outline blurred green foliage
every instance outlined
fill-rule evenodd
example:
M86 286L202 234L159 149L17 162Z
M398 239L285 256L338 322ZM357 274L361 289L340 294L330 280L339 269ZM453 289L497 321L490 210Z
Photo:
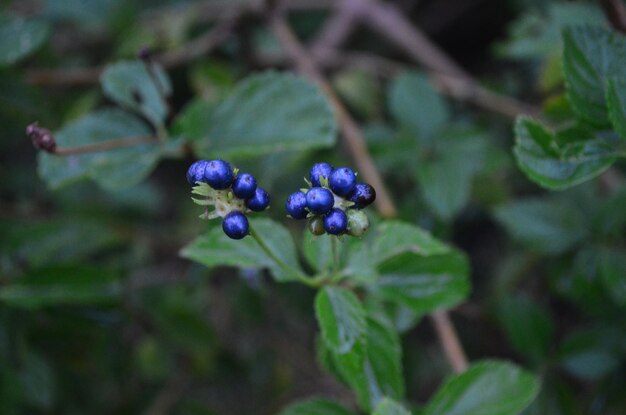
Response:
M345 63L327 70L338 93L363 127L369 149L399 207L401 221L382 220L370 211L372 229L363 240L342 240L335 265L330 237L314 238L283 215L282 200L300 186L313 160L350 166L350 155L344 151L330 104L315 83L271 65L281 48L259 14L238 21L235 32L209 54L167 69L135 59L142 46L161 52L177 51L212 30L219 8L246 5L246 1L51 0L42 2L4 1L0 13L0 410L4 414L160 413L165 398L168 412L179 414L272 414L294 415L399 414L623 414L626 410L626 317L626 186L623 179L626 150L626 92L624 36L612 30L595 2L506 1L512 20L498 22L507 34L484 45L494 53L476 74L485 84L543 106L544 118L508 120L441 95L429 75L365 33L356 32L345 47L393 61L395 72ZM271 252L290 267L280 267L249 238L236 242L225 237L217 224L200 221L184 178L188 164L201 157L227 157L254 174L272 192L272 209L252 222ZM425 314L449 308L472 365L463 374L452 375ZM156 140L110 150L61 156L34 151L23 132L33 120L52 131L60 148L99 145L113 139L152 137ZM326 12L302 9L289 15L296 32L310 42L328 17ZM327 275L337 271L343 284L312 290L295 283L301 275ZM74 69L102 67L101 75L72 84Z

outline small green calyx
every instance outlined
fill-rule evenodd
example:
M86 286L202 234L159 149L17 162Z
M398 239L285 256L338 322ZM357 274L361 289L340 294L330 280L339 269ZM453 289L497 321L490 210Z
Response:
M245 201L234 196L230 189L220 190L214 189L205 183L198 182L192 189L192 194L203 196L203 198L197 198L191 197L194 203L206 208L205 212L199 216L202 219L211 220L219 217L224 218L230 213L236 211L244 213L249 212L245 205Z

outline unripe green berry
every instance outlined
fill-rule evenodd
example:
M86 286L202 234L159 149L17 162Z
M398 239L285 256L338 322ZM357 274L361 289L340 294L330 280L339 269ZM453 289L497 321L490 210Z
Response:
M355 236L359 237L365 234L369 228L369 220L366 214L359 210L349 210L346 212L348 219L348 235Z
M316 216L309 219L308 224L308 228L310 232L314 235L321 235L325 233L323 222L322 218Z

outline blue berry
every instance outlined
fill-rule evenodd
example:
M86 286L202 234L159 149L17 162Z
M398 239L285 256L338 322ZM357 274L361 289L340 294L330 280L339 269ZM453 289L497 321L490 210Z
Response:
M350 168L346 167L341 167L332 171L332 172L329 178L329 186L332 191L336 194L340 196L344 197L348 195L355 189L356 183L356 175Z
M251 198L254 194L257 187L257 182L253 175L245 173L238 174L233 183L232 188L233 194L238 198L242 199L246 199Z
M355 188L353 192L349 196L348 200L355 203L353 208L357 209L361 209L366 207L374 201L376 197L376 193L373 187L366 183L358 183Z
M314 214L324 214L328 212L334 205L334 197L332 193L328 189L321 187L314 187L307 192L306 197L306 203L309 210Z
M339 235L343 233L347 230L348 220L347 216L343 210L337 208L333 208L324 216L323 220L323 224L324 230L328 233L332 235Z
M232 239L238 240L244 238L249 232L249 224L248 220L244 214L237 211L233 211L228 214L224 219L222 225L223 230L226 235Z
M207 163L205 167L204 174L205 181L213 188L217 190L221 190L226 189L231 186L234 178L233 170L231 166L228 162L221 160L212 160Z
M285 207L288 213L292 218L297 219L305 219L308 213L306 209L307 205L307 199L305 193L299 191L291 194L286 200Z
M261 187L256 187L254 195L246 200L246 205L249 209L253 211L260 212L266 209L270 202L270 197L268 193Z
M200 160L193 163L189 168L186 175L187 180L191 186L195 186L197 182L204 182L204 170L208 161L204 160Z
M323 162L321 163L317 163L313 165L310 171L310 181L314 187L320 187L321 185L320 180L320 176L324 178L328 179L334 168L328 163Z

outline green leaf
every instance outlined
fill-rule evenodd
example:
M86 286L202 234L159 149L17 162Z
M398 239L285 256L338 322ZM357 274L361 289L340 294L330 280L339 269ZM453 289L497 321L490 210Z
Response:
M443 137L438 139L439 154L422 161L417 168L417 176L425 201L432 211L443 220L449 221L468 203L473 178L482 166L488 146L486 141L480 136L466 133L462 135Z
M143 180L155 168L160 156L160 146L155 142L119 148L110 150L76 155L61 156L38 152L38 174L53 190L86 178L91 178L107 189L116 189L133 186ZM112 139L116 139L152 135L148 127L141 120L126 112L116 109L107 109L94 112L66 126L55 135L58 147L78 147L90 144L105 142Z
M368 320L366 346L366 351L360 376L354 376L350 378L351 387L356 391L359 402L362 407L371 409L376 407L385 396L395 399L400 399L404 397L405 389L402 371L402 353L400 340L395 330L371 318Z
M363 409L373 409L386 396L396 399L403 399L405 390L402 372L402 352L399 338L396 331L372 318L367 319L367 328L366 341L362 343L357 343L350 353L338 354L329 349L325 342L318 342L318 354L321 364L328 370L353 389L357 396L359 404Z
M510 363L495 361L484 361L473 365L463 373L451 377L438 391L426 407L425 415L517 415L534 400L539 390L540 383L535 376Z
M407 305L414 311L419 313L433 311L437 309L450 308L460 303L469 295L470 285L468 276L469 272L469 267L467 259L464 255L454 252L448 254L425 257L411 252L407 252L396 256L381 264L378 269L381 276L378 281L375 288L378 294L391 301Z
M385 397L377 406L374 411L372 415L411 415L411 413L399 403L389 398Z
M378 118L382 104L381 96L380 83L373 72L357 68L346 68L333 77L333 86L350 110L359 116L367 119Z
M81 266L57 266L35 270L16 281L0 288L0 301L10 306L29 309L37 309L49 306L62 305L85 305L106 304L114 302L121 293L121 286L115 274L101 267Z
M13 64L37 50L45 41L49 34L49 27L45 23L41 21L12 16L0 15L0 67Z
M200 140L205 137L210 128L211 122L210 115L214 109L215 105L201 98L197 98L187 104L174 121L171 131L171 136L180 136L187 140L193 141Z
M365 311L359 300L351 291L338 287L325 287L318 292L315 301L315 307L317 319L320 326L323 339L331 350L338 354L344 354L350 352L356 343L364 339L366 327Z
M52 408L56 399L57 387L52 368L48 361L41 356L31 352L27 352L24 357L19 375L19 380L24 398L33 406L40 409L50 411Z
M509 27L509 39L503 44L498 46L498 52L510 58L517 59L543 59L550 58L555 55L560 55L561 47L561 33L563 28L576 25L598 25L607 26L606 18L602 10L597 4L588 3L556 2L544 3L539 7L527 8Z
M307 231L303 233L302 249L304 256L311 267L317 271L322 271L331 269L333 266L332 238L337 238L328 234L316 236ZM343 250L343 244L339 247Z
M142 61L123 61L106 66L100 78L101 85L105 95L122 106L138 112L143 115L154 125L162 125L168 114L168 105L164 97L171 95L171 84L166 72L158 65L154 64L150 67Z
M323 339L320 334L316 340L317 361L322 368L335 376L340 381L349 387L357 381L355 380L364 376L364 371L363 367L365 356L365 342L357 343L349 353L341 354L336 354L331 350Z
M134 367L136 367L142 379L145 379L152 382L162 382L166 380L175 369L173 359L166 349L166 345L151 336L144 336L138 343L133 352Z
M619 240L623 235L623 230L626 229L626 209L621 208L626 205L626 186L617 189L610 195L600 202L595 204L596 210L593 215L594 232L601 236Z
M525 415L544 415L548 414L553 415L582 415L580 402L576 399L581 397L570 387L571 381L562 378L564 376L553 376L547 375L542 378L542 382L541 389L537 397L533 402L523 413Z
M182 286L168 286L168 291L159 293L156 298L148 297L145 302L150 305L147 311L151 316L155 327L161 335L180 348L189 352L198 352L208 356L215 338L206 316L206 311L208 307L206 303L206 297L197 294L198 292L190 287Z
M367 313L374 318L386 322L389 326L394 328L401 335L413 329L420 321L424 313L417 312L402 303L385 301L385 299L374 295L370 295L365 298L365 305Z
M8 415L18 415L23 412L23 389L21 385L19 375L7 365L3 365L0 369L0 382L3 386L0 390L0 402L2 402L3 411ZM8 357L3 360L8 361Z
M622 307L626 305L626 252L623 250L605 248L600 251L599 266L600 276L607 292L616 304Z
M626 65L626 38L617 32L612 31L599 27L572 27L564 30L563 35L564 44L563 57L563 68L566 81L568 97L572 108L581 119L600 128L610 127L607 111L605 89L609 78L623 74L623 69Z
M336 240L339 263L339 272L343 277L348 279L352 282L360 284L366 284L375 281L377 276L370 246L359 239L355 238L343 238ZM304 256L311 267L319 272L330 272L333 268L334 264L332 246L334 236L328 235L315 236L308 232L304 232L302 245Z
M559 190L570 187L588 180L598 175L610 167L617 157L614 140L598 138L567 143L561 148L557 145L556 136L547 130L541 124L526 117L520 117L516 120L515 129L516 140L514 150L517 162L520 168L531 180L548 189Z
M425 75L415 72L406 72L393 79L388 93L389 107L394 118L402 127L407 128L422 141L430 141L439 130L445 125L449 118L449 111L443 98L436 92L431 83Z
M340 241L339 247L345 249L346 261L341 263L343 266L340 272L345 278L354 283L360 285L367 285L376 281L378 274L376 270L375 256L372 248L370 244L364 243L361 239L353 238L348 238ZM344 252L340 249L340 253Z
M38 267L46 265L83 259L118 242L120 238L110 226L94 220L86 220L76 217L70 219L39 221L34 220L24 221L0 221L0 240L7 245L3 252L18 261L27 261L30 267Z
M314 84L300 77L285 73L267 72L248 77L237 85L230 95L209 114L208 128L203 139L196 143L200 156L207 158L218 153L222 157L238 155L256 155L281 151L295 150L299 151L330 146L334 145L336 137L336 123L331 109L326 99L321 92Z
M411 224L399 221L387 221L380 223L377 227L377 234L373 244L373 253L375 256L375 262L379 264L392 257L407 252L412 252L419 255L425 256L446 254L450 252L451 248L435 238L428 232Z
M592 327L575 331L563 340L560 349L560 364L571 374L582 380L598 380L619 367L622 358L623 350L623 333L610 327L596 328Z
M292 404L280 412L279 415L352 415L353 413L345 408L337 402L331 400L318 398L312 398Z
M524 296L520 295L512 297L506 297L498 304L496 316L501 323L505 330L509 341L517 352L524 356L526 356L535 364L541 363L543 359L547 358L554 340L554 323L548 310Z
M519 199L502 205L496 208L495 213L496 218L505 226L512 237L524 243L534 250L550 254L557 254L562 253L572 248L585 239L589 233L586 218L582 212L566 198L548 197L544 198L535 198Z
M606 93L608 110L609 117L615 131L619 134L621 138L626 139L626 79L622 78L613 78L608 80L607 89Z
M50 18L55 20L68 21L84 30L105 30L108 26L116 17L119 19L120 6L124 0L54 0L43 3L45 14ZM138 26L138 21L134 23Z
M214 267L222 265L246 268L269 268L274 278L280 282L297 280L291 271L281 268L258 244L252 237L247 237L241 240L234 240L227 237L222 230L218 223L214 223L212 229L204 235L197 238L180 251L181 256L198 262L208 267ZM298 263L295 246L290 233L285 227L270 219L250 219L250 224L264 241L274 256L293 269L302 272Z

